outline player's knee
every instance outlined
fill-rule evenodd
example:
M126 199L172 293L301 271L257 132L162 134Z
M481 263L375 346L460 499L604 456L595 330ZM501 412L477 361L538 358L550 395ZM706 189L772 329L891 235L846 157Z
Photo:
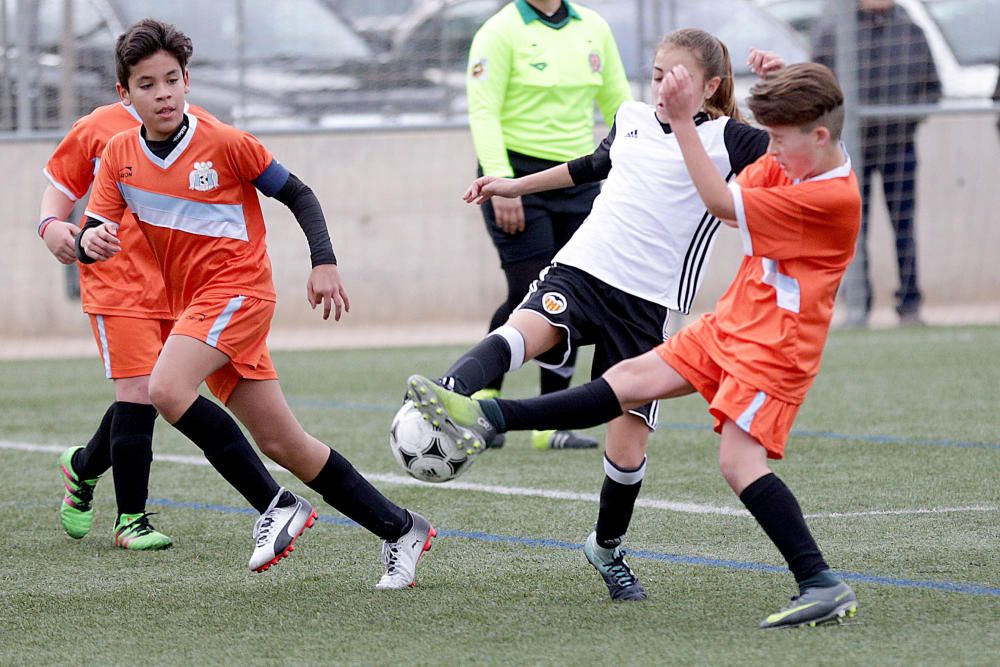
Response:
M148 385L148 399L160 414L170 423L174 423L183 416L184 411L189 407L191 401L185 401L184 393L177 384L167 379L154 374L150 379Z
M637 358L630 358L616 364L606 371L602 377L607 381L614 391L624 409L628 410L642 405L648 401L641 396L639 391L643 383L643 374L642 365Z

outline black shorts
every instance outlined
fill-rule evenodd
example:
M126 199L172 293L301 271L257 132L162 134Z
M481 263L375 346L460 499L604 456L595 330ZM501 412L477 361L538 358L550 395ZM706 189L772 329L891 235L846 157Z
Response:
M527 310L538 314L554 326L566 331L566 341L538 356L535 361L545 368L559 368L568 360L571 350L583 345L595 345L590 379L597 378L616 363L651 350L667 338L668 308L624 292L574 267L554 264L542 271L517 310ZM659 403L655 401L629 412L644 419L651 430L655 430Z
M497 227L492 203L488 201L480 206L486 228L498 252L502 267L528 260L541 258L548 262L585 221L600 190L599 184L587 183L567 188L526 195L521 198L525 216L525 230L514 234L507 234ZM539 172L561 163L508 152L516 177Z

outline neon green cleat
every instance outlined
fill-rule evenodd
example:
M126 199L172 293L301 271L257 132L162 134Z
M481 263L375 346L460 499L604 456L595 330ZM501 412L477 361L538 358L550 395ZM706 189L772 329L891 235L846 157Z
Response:
M155 530L149 522L148 518L152 513L142 513L140 514L125 514L119 515L115 528L114 544L118 547L129 550L159 550L166 549L172 546L171 538Z
M473 393L470 397L474 400L489 400L501 398L501 390L493 388L483 388Z
M470 398L477 401L497 399L501 397L501 390L493 388L485 388L471 394ZM487 445L487 449L500 449L505 445L506 437L504 433L498 433Z
M846 619L853 618L857 610L857 599L853 590L843 581L834 586L808 588L800 595L792 598L790 603L761 622L759 627L765 629L773 628L806 626L813 627L832 622L841 623Z
M87 535L92 527L93 517L92 501L94 489L99 478L84 480L78 478L72 466L72 459L74 454L84 447L78 446L69 448L61 453L58 459L65 489L65 493L60 508L60 519L65 532L74 539L80 539Z
M427 378L419 375L412 375L408 381L406 394L427 421L447 434L459 448L480 453L484 450L496 439L498 432L485 415L478 401L446 389Z
M542 450L549 449L592 449L598 447L598 441L591 437L578 434L570 430L551 430L539 431L532 431L531 442L533 448Z

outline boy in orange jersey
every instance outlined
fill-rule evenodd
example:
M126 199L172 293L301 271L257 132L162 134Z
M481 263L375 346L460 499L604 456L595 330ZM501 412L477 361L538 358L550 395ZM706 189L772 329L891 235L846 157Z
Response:
M64 529L73 538L80 539L89 533L93 519L92 497L98 478L113 467L117 511L114 545L131 550L163 549L172 545L171 539L151 527L145 510L152 453L152 436L156 413L148 397L148 381L161 347L174 323L167 301L159 269L149 248L136 227L122 229L124 243L135 250L99 266L79 265L82 308L89 316L107 378L114 381L115 398L87 446L71 446L58 457L65 491L59 514ZM50 181L42 196L38 232L53 255L65 265L76 261L75 242L80 226L66 221L76 201L87 195L106 142L120 131L138 127L142 122L134 109L119 102L100 107L78 120L56 148L43 171ZM209 115L203 109L191 108L191 112L203 117Z
M715 310L650 352L617 364L595 381L570 390L523 401L474 401L447 391L422 376L410 377L408 393L428 419L437 420L449 434L481 449L498 431L540 428L578 428L599 425L651 400L700 393L705 397L721 438L719 461L724 478L784 556L799 586L799 596L760 623L762 628L814 625L854 615L858 603L852 589L831 572L810 532L794 495L769 469L767 458L781 459L795 415L819 369L820 358L832 315L836 290L853 254L860 223L860 195L850 161L838 140L843 127L843 97L834 75L823 65L797 63L755 84L748 106L770 135L769 151L727 185L705 151L691 119L701 101L683 64L666 73L658 105L668 115L690 175L710 213L740 231L746 256L729 290L720 298ZM619 546L597 544L591 532L583 549L613 594L621 582L639 585ZM635 464L643 462L646 448L635 446Z
M382 556L385 572L376 587L402 588L413 584L418 557L428 548L435 532L426 519L396 506L369 484L346 459L305 432L289 409L265 343L276 301L257 190L288 205L307 237L314 266L306 287L311 306L324 305L323 319L349 308L321 207L313 192L276 160L252 135L221 123L183 112L192 42L172 25L146 18L129 29L116 43L116 59L122 102L134 106L142 120L141 128L115 135L105 149L77 246L81 261L107 260L124 249L118 224L127 205L133 216L123 224L139 226L162 269L168 300L178 319L150 376L149 397L161 415L205 451L206 457L261 515L254 527L255 548L249 563L250 570L263 571L291 552L293 542L314 520L316 513L305 499L277 486L232 418L216 404L197 394L203 381L249 430L261 451L299 477L337 509L383 539Z

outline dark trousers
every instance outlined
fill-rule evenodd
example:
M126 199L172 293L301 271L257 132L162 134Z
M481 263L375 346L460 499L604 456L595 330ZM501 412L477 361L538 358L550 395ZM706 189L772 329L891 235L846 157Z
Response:
M896 312L901 315L917 313L922 299L918 285L917 270L917 252L914 223L915 199L916 154L912 132L903 128L884 127L868 129L864 137L864 164L862 190L863 207L860 244L857 259L863 280L865 316L870 312L872 304L872 292L869 274L867 247L867 237L872 176L876 171L880 173L890 221L893 227L900 287L896 292Z

